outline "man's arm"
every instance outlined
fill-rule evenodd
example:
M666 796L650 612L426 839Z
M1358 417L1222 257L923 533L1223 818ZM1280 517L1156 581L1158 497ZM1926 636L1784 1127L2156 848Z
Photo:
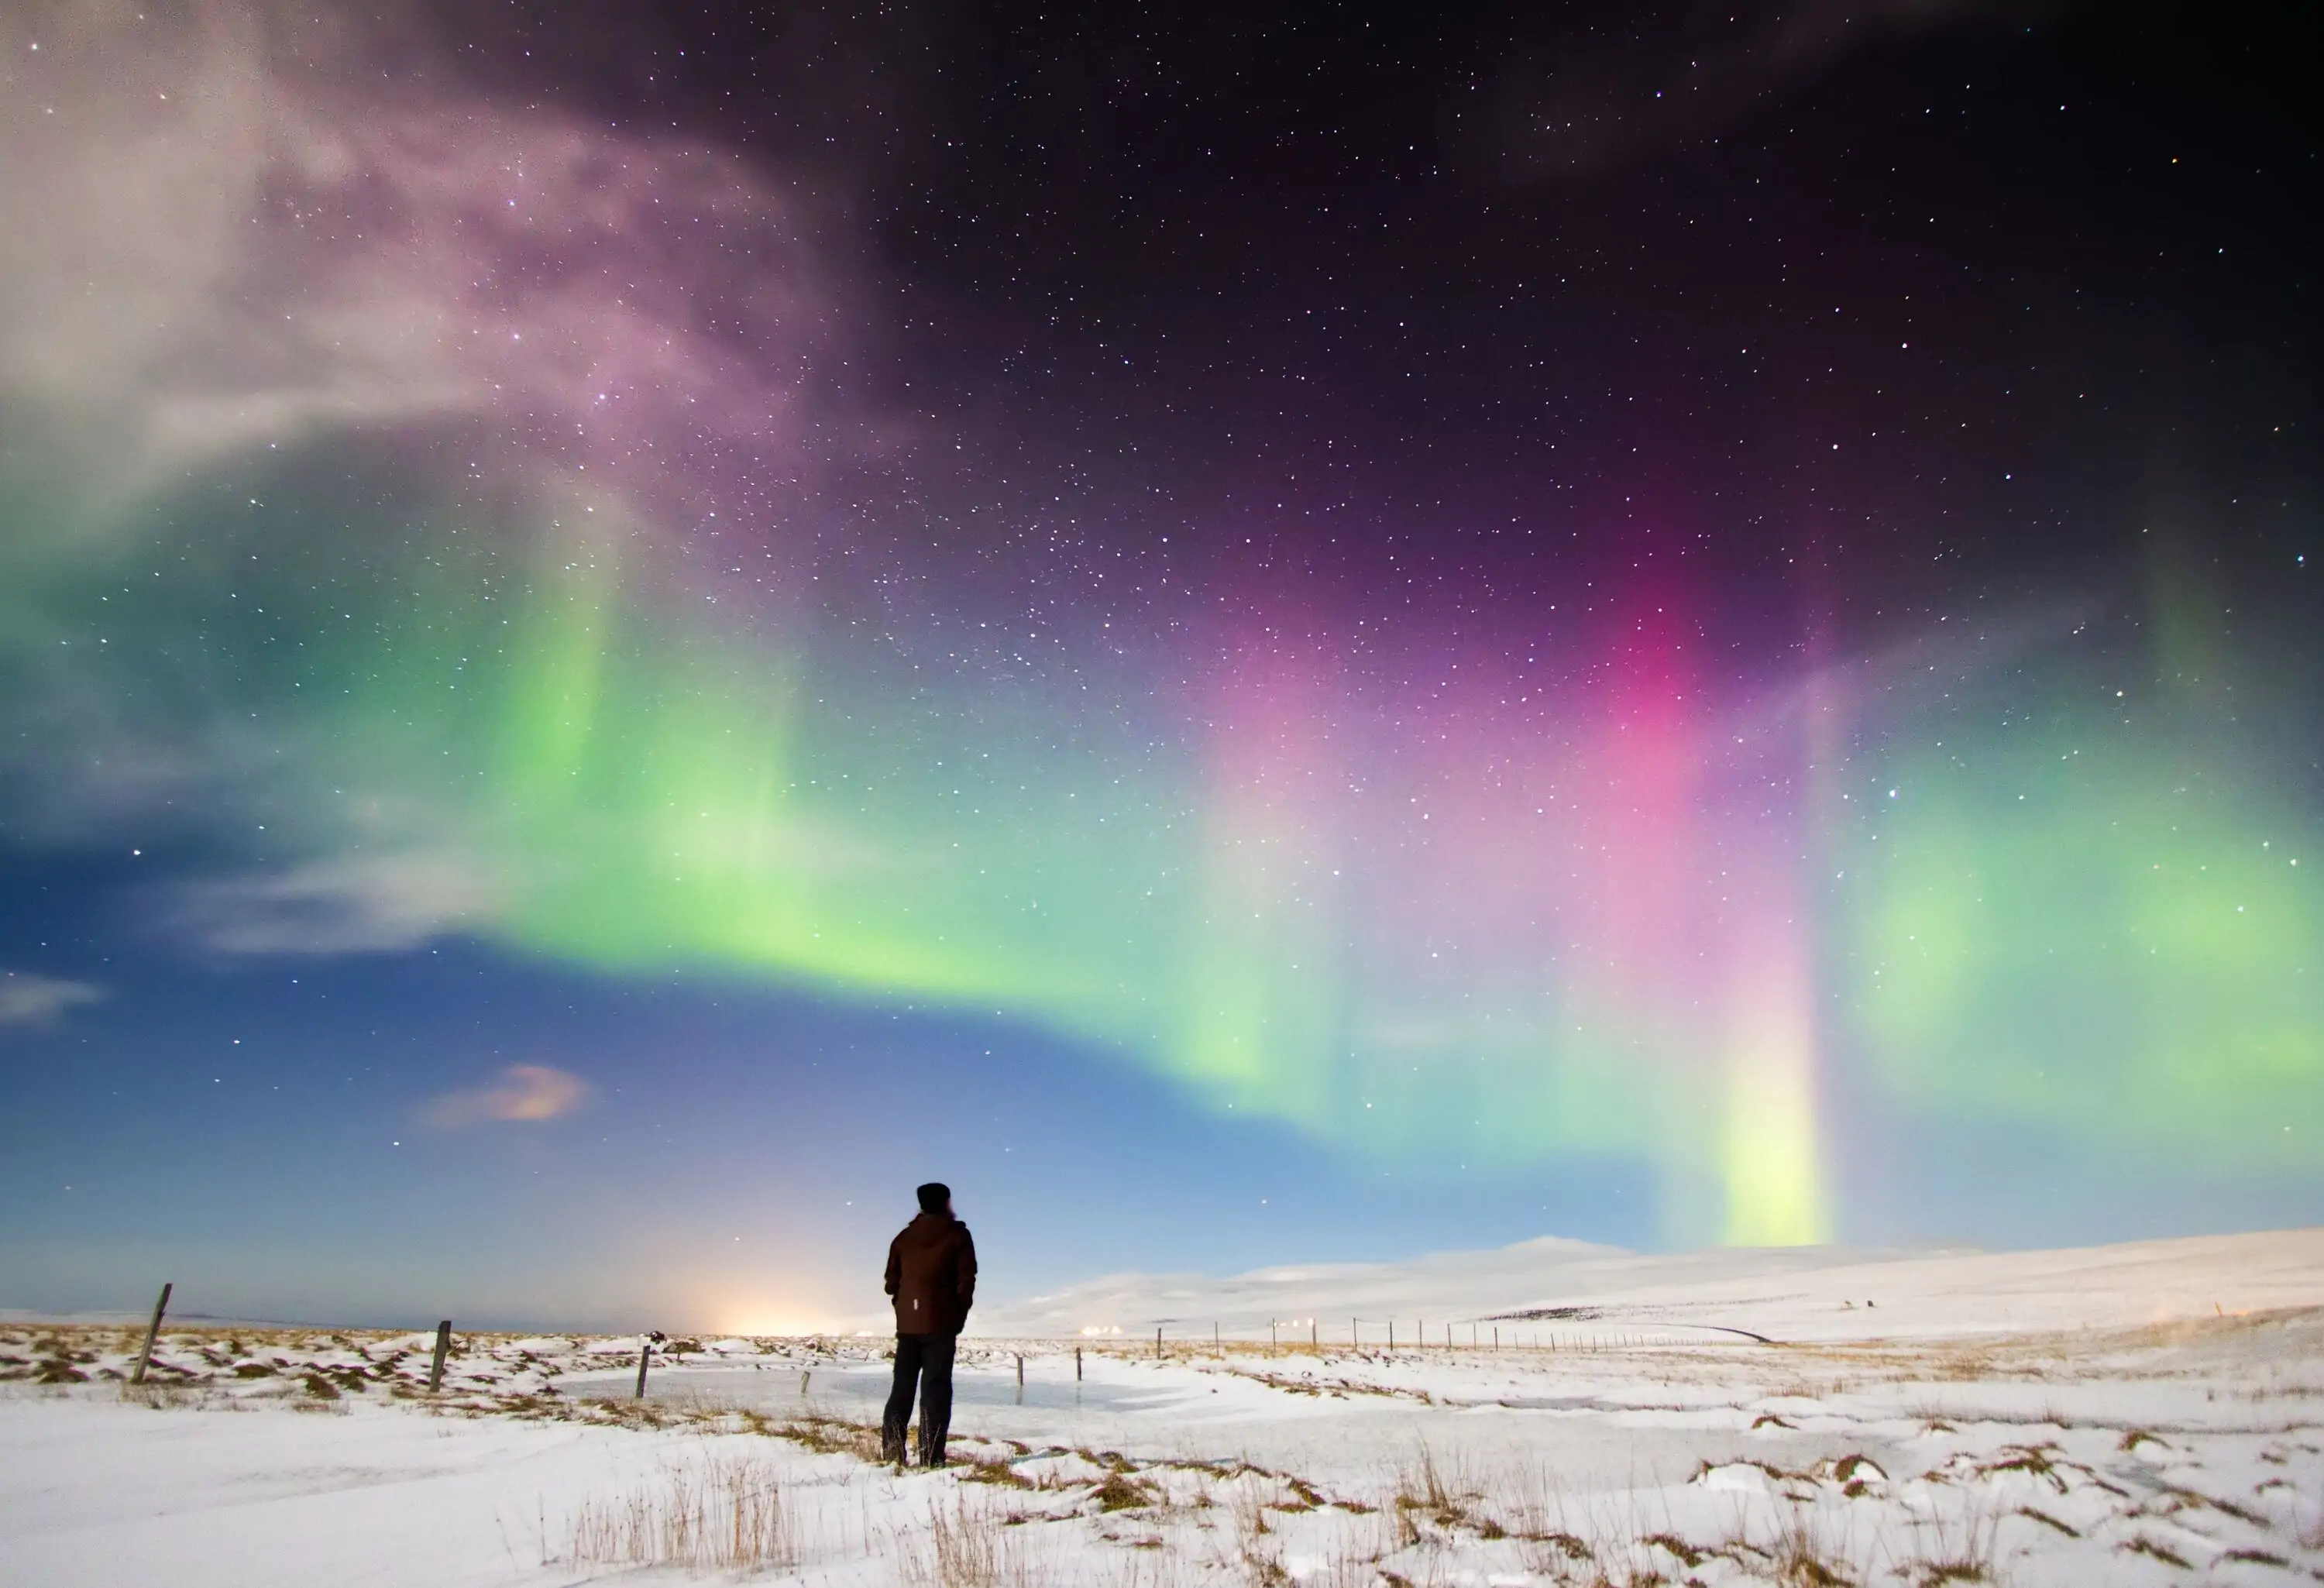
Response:
M962 1231L962 1249L956 1269L957 1293L964 1316L973 1306L977 1276L977 1262L973 1238L964 1224Z
M884 1282L886 1294L892 1297L898 1293L900 1282L900 1260L899 1248L899 1237L891 1242L886 1267Z

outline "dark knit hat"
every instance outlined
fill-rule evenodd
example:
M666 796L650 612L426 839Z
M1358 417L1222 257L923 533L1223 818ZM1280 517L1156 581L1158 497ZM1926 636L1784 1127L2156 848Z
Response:
M918 1204L923 1212L933 1214L945 1212L950 1201L951 1194L949 1187L943 1183L930 1182L918 1186L917 1193Z

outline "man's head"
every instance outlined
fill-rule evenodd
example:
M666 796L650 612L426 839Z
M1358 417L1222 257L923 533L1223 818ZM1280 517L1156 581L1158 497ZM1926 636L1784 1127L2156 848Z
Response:
M951 1196L948 1186L941 1183L932 1182L918 1186L917 1195L919 1207L925 1214L940 1214L949 1213Z

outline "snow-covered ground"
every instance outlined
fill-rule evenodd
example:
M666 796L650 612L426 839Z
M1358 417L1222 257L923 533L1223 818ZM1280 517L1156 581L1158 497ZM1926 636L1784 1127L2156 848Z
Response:
M886 1369L876 1340L683 1340L655 1364L647 1400L631 1400L636 1339L460 1335L440 1394L427 1393L428 1335L248 1327L169 1330L143 1390L119 1382L140 1332L119 1325L1 1324L0 1573L11 1588L53 1584L555 1583L632 1575L850 1584L1554 1583L2275 1583L2324 1578L2324 1232L2057 1253L1883 1259L1737 1252L1654 1260L1554 1242L1387 1268L1288 1270L1225 1281L1120 1279L992 1315L1001 1324L1047 1321L1051 1336L965 1344L953 1470L899 1475L871 1460ZM1056 1339L1067 1318L1124 1334ZM1284 1321L1315 1316L1315 1347ZM1171 1316L1158 1358L1148 1324Z
M1830 1248L1727 1249L1654 1257L1550 1237L1493 1251L1441 1253L1408 1263L1318 1265L1263 1269L1229 1279L1126 1274L993 1310L981 1326L1017 1335L1074 1334L1089 1329L1208 1334L1215 1323L1229 1333L1265 1338L1271 1321L1315 1317L1323 1332L1348 1343L1351 1317L1383 1341L1388 1320L1440 1330L1502 1316L1511 1329L1532 1332L1537 1325L1511 1315L1550 1313L1537 1327L1604 1333L1658 1327L1677 1336L1709 1326L1740 1327L1789 1342L1943 1335L2116 1325L2324 1303L2324 1228L2131 1243L2077 1250L1982 1253L1857 1252Z

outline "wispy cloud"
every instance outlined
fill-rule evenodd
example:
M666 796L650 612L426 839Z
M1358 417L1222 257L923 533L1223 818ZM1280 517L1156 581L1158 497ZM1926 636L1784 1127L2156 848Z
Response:
M46 976L29 972L0 971L0 1028L36 1025L51 1021L72 1009L99 1002L106 995L105 990L91 983Z
M0 83L0 124L14 158L1 180L0 276L0 384L56 419L106 430L116 478L167 485L190 465L355 427L482 418L562 477L578 444L592 469L618 458L630 492L689 498L700 468L641 465L709 439L805 438L798 373L822 346L829 301L788 199L727 150L629 135L530 107L514 114L443 77L438 96L381 93L374 53L386 35L415 49L419 6L378 25L319 24L264 0L222 0L150 20L98 0L0 18L0 44L16 64Z
M540 1122L558 1118L584 1108L594 1095L594 1089L579 1076L548 1065L521 1064L506 1067L493 1085L449 1093L434 1099L425 1111L428 1122L441 1128L455 1129L497 1122Z
M383 741L335 720L226 642L166 663L167 688L124 688L124 632L83 636L76 579L107 579L153 496L186 490L240 457L283 489L249 530L265 565L347 531L341 507L302 514L290 461L343 434L422 494L430 480L484 493L475 540L505 532L512 559L618 519L623 534L684 531L745 492L770 524L805 522L768 507L766 491L880 441L870 426L832 426L830 381L846 338L843 283L825 262L798 186L728 147L627 131L511 97L437 56L420 0L351 8L228 0L139 10L106 0L0 8L0 397L13 444L0 468L15 514L0 541L0 791L15 829L42 841L137 840L161 824L245 842L290 870L202 889L181 902L197 940L225 953L341 952L409 946L442 929L484 926L506 893L397 850L447 847L475 783L407 779ZM163 624L226 609L220 564L202 551L150 594ZM347 608L317 609L310 623L280 607L311 657L363 625ZM350 554L385 568L398 553L349 542Z
M438 851L410 851L400 854L333 859L300 866L284 872L208 882L188 888L180 899L177 919L193 938L209 949L225 954L337 954L396 951L413 947L440 934L489 919L502 899L491 870L463 855Z

